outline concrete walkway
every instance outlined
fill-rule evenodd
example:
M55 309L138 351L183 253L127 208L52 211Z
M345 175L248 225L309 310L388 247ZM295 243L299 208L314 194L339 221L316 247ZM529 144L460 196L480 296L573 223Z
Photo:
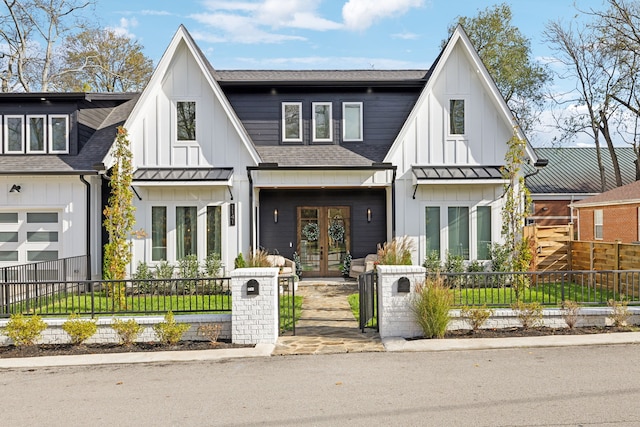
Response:
M348 295L358 293L357 282L332 279L305 280L300 282L296 294L303 297L301 319L296 323L296 336L281 336L272 355L324 354L360 352L378 352L385 351L377 332L368 329L362 333L347 301Z

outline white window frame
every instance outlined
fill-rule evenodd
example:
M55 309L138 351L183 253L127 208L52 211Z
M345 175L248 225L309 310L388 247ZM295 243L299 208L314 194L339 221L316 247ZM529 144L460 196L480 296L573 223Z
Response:
M69 116L64 114L53 114L48 116L48 127L47 131L48 135L48 147L49 153L54 154L68 154L69 152L70 129L69 124ZM66 125L65 144L65 150L54 150L54 143L53 120L56 119L64 119Z
M603 220L604 218L603 209L594 209L593 213L594 233L594 240L603 240ZM600 228L601 235L598 238L598 225Z
M199 100L195 99L178 99L174 101L173 118L175 126L174 137L175 142L179 144L188 144L196 142L199 134L198 129L198 108ZM178 139L178 103L182 103L195 103L195 139Z
M26 115L25 132L25 147L27 153L38 154L42 154L46 153L47 149L48 141L47 136L48 124L48 120L46 115ZM33 119L43 119L43 143L42 150L32 150L30 143L31 131L30 120Z
M303 142L302 112L302 102L282 102L281 110L282 132L282 142ZM298 116L298 120L299 138L287 138L286 131L286 106L297 106L299 111Z
M354 142L359 142L363 141L363 135L364 131L363 124L363 102L342 102L342 121L343 137L343 141ZM346 108L349 106L353 106L355 105L359 106L359 122L360 138L347 138L346 133L347 128L346 117Z
M6 154L17 153L25 153L25 115L5 115L3 121L3 125L4 147L4 151ZM9 150L9 128L7 123L11 119L21 119L21 150Z
M455 138L465 138L468 132L467 108L468 104L468 100L463 96L457 96L455 97L450 97L447 106L447 128L446 126L448 136ZM452 121L452 115L451 102L453 101L463 101L464 105L463 113L464 115L464 132L459 134L459 133L451 133Z
M312 142L333 142L333 121L332 102L312 102ZM316 115L315 110L316 106L329 106L329 138L318 138L316 132L317 131L316 124Z

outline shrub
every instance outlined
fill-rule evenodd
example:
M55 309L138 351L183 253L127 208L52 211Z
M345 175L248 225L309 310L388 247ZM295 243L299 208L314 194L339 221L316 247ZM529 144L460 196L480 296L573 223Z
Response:
M413 248L413 241L408 236L404 236L401 238L395 238L389 243L386 241L382 247L379 246L377 252L379 264L388 265L411 265L412 263L411 257Z
M207 277L217 278L221 276L222 269L223 265L221 260L218 254L211 252L207 256L204 262L204 270Z
M627 306L628 302L625 297L621 294L619 302L614 299L608 299L608 306L612 309L611 313L608 317L612 322L614 327L618 327L625 326L629 317L632 316Z
M471 327L473 331L476 331L490 318L494 311L492 309L488 309L485 304L481 307L475 307L463 306L460 311L461 317L465 318Z
M186 256L178 261L178 269L180 278L185 279L197 279L200 275L199 269L199 265L196 254L191 254ZM196 280L188 280L179 282L184 290L190 294L192 294L195 292L198 281Z
M514 311L516 311L516 316L520 321L524 329L528 329L530 327L534 327L541 326L543 317L542 312L543 308L538 302L534 302L526 303L520 300L519 300L511 306Z
M271 263L268 260L268 252L263 250L259 249L251 252L249 257L248 264L247 262L248 267L271 267Z
M97 327L96 320L82 320L79 315L72 313L67 321L63 323L62 328L70 337L72 345L77 345L81 344L92 336L97 332Z
M295 268L296 272L295 273L297 277L301 277L302 273L302 265L300 257L298 253L294 251L293 256L293 260L295 264Z
M342 266L340 267L342 272L342 276L345 277L349 277L350 267L352 259L351 253L347 252L343 260Z
M422 265L427 271L429 273L439 273L442 268L439 251L434 250L429 253L426 257Z
M179 342L185 332L190 328L190 324L184 323L177 323L172 312L170 310L165 316L165 321L157 324L152 327L161 342L165 344L174 345Z
M237 257L235 258L234 263L234 268L238 269L239 268L244 268L246 267L246 263L245 261L242 253L239 253Z
M426 338L443 338L450 320L449 311L452 304L452 295L439 275L434 277L428 277L424 283L416 284L416 292L411 303L411 308L417 322L420 326Z
M199 326L197 331L198 335L201 335L205 337L210 341L211 345L215 345L222 330L222 325L218 323L213 324L208 324Z
M477 272L485 272L486 270L485 264L477 260L472 260L469 264L466 269L466 271L470 273Z
M46 323L37 315L33 315L26 319L22 314L12 314L3 332L13 341L16 346L29 345L33 345L47 327Z
M112 328L117 334L119 338L121 344L128 346L132 345L142 331L142 326L138 324L135 319L131 319L124 321L120 319L113 319L112 324Z
M571 300L565 300L562 304L562 308L561 310L562 316L566 323L569 328L573 329L577 323L579 319L580 304L578 302Z
M133 275L132 279L134 280L134 288L137 292L142 293L149 293L152 289L152 282L148 281L153 278L153 273L147 264L141 261L140 260L137 266L136 271Z
M174 267L166 261L161 261L156 265L156 269L155 276L158 279L170 279L173 277Z

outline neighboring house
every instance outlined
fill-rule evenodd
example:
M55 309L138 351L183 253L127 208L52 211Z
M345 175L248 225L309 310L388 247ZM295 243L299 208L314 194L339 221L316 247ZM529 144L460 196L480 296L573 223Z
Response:
M0 166L0 267L3 266L92 254L91 271L98 272L101 267L101 230L102 190L104 185L96 170L113 143L116 125L123 123L135 101L135 94L27 93L4 94L0 95L0 117L2 124Z
M179 28L141 96L115 109L127 109L124 122L133 148L136 231L132 237L133 258L131 273L140 261L152 265L165 261L172 264L192 253L202 260L210 253L219 254L229 272L237 255L258 247L291 258L297 251L306 276L340 276L340 266L347 251L355 258L377 251L377 246L397 236L409 235L415 245L413 262L419 265L430 252L437 249L444 260L448 251L468 259L489 260L489 246L500 241L503 182L501 172L509 138L516 132L511 113L462 28L457 28L430 70L292 71L215 71L184 27ZM97 206L87 214L80 199L73 204L74 211L89 215L96 231L100 223ZM88 163L103 163L106 177L114 159L109 153ZM533 165L538 159L529 145L525 154ZM75 254L65 248L58 255ZM101 253L92 245L92 255ZM12 182L6 179L7 193ZM103 186L103 201L108 189Z
M541 158L548 159L549 165L536 173L535 168L529 165L525 168L526 177L526 184L531 193L532 205L531 214L526 221L530 224L535 224L543 226L573 224L576 230L578 226L576 212L569 207L572 203L601 193L600 174L598 169L597 154L596 148L576 147L557 147L553 148L536 148L535 153ZM636 157L632 147L616 147L615 151L619 162L623 184L634 182L636 170L635 161ZM615 188L615 178L610 154L607 148L600 150L605 171L606 191Z
M597 241L629 243L640 241L640 180L571 204L576 211L579 221L578 240L589 241Z

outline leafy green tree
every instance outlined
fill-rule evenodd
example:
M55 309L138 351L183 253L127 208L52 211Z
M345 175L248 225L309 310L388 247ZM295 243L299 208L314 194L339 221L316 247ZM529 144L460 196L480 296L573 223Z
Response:
M113 150L113 155L115 162L111 169L109 184L111 191L107 205L103 212L105 217L104 226L109 237L109 242L104 246L103 278L107 280L123 280L126 276L126 268L131 261L132 256L130 244L128 238L135 224L133 200L133 192L131 188L132 176L132 156L127 131L122 127L118 127L116 139ZM111 282L109 288L110 295L121 309L126 307L125 288L124 282Z
M139 43L110 29L100 29L96 28L85 30L75 35L67 37L64 48L64 62L61 67L66 70L60 79L61 89L75 91L116 92L130 92L141 91L148 81L153 71L153 61L142 53L143 46Z
M458 24L462 25L505 100L520 124L525 133L532 128L536 121L545 101L544 89L551 76L547 69L532 58L530 40L521 33L519 29L512 24L512 13L508 4L504 3L483 9L474 17L458 17L457 21L448 29L451 35Z

